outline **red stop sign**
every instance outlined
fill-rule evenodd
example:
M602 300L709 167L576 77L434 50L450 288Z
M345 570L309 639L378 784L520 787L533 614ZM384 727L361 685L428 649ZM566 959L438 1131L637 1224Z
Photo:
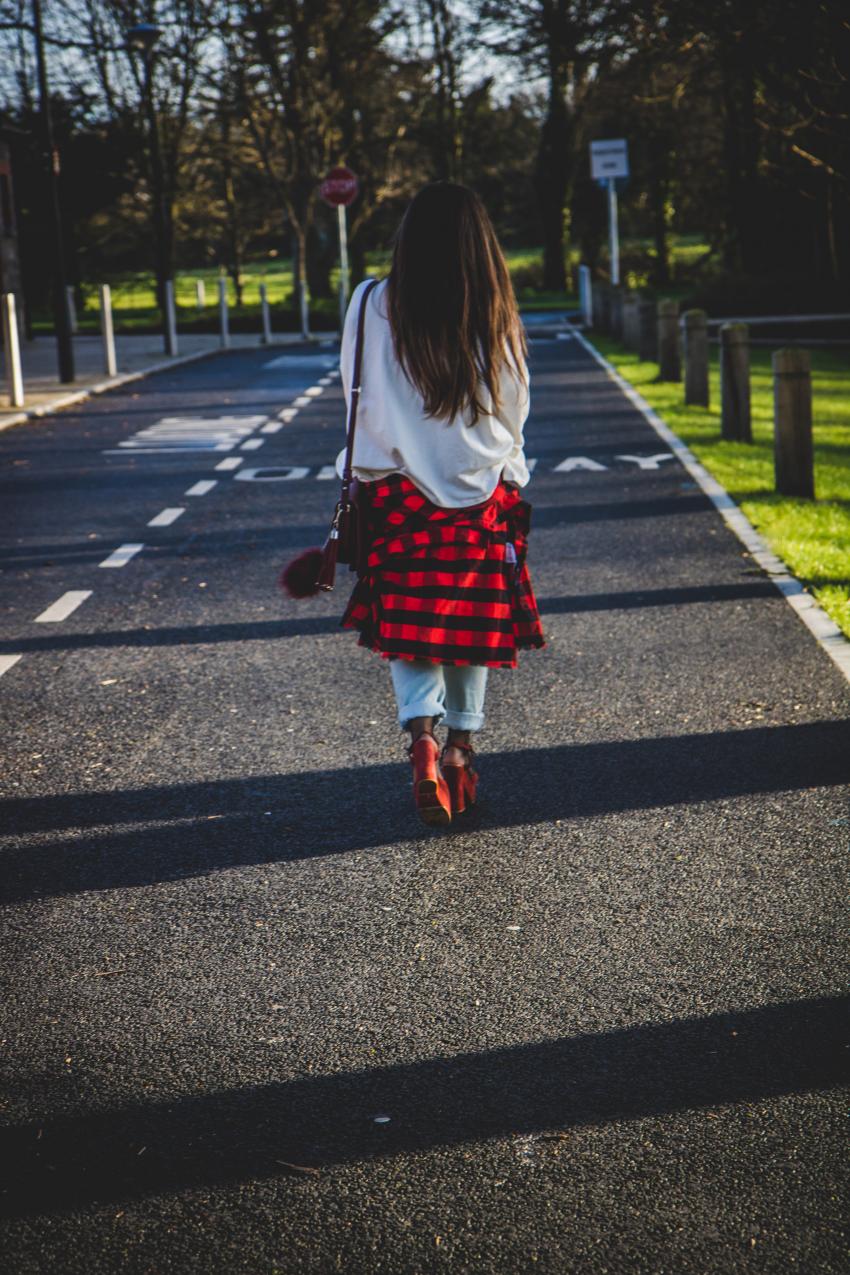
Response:
M350 205L356 197L358 192L358 181L356 176L348 167L341 166L332 169L321 183L320 190L321 197L331 206Z

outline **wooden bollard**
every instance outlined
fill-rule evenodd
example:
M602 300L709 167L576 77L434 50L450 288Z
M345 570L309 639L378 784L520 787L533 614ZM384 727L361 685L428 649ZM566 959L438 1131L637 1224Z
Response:
M627 293L623 303L623 317L622 321L623 333L623 343L631 351L637 354L639 347L639 315L640 299L633 293Z
M600 283L597 287L596 292L599 302L599 327L601 332L608 334L611 330L610 323L610 285L606 283Z
M745 323L725 323L720 327L721 434L722 438L732 441L752 442L750 385L749 329Z
M693 308L683 314L681 320L683 350L685 367L684 388L684 400L686 405L709 406L709 362L707 318L705 311Z
M814 499L811 370L810 355L806 350L787 348L773 352L772 361L774 380L774 444L775 488L780 494Z
M603 312L603 284L599 281L593 281L591 291L591 325L593 329L598 332L602 332Z
M659 377L660 381L676 382L681 380L681 368L679 350L678 317L678 303L671 299L664 299L657 303L657 326Z
M637 353L640 361L649 362L655 361L657 354L657 325L656 306L654 301L640 300L638 307L638 340Z
M616 339L621 339L623 331L623 288L618 285L612 285L610 289L610 332Z

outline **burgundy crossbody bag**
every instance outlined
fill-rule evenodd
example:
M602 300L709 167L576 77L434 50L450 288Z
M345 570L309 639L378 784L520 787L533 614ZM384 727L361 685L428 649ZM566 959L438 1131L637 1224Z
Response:
M361 385L366 303L378 280L371 280L361 295L358 316L352 382L349 399L346 449L340 498L337 502L328 536L322 550L311 550L292 561L284 570L281 577L281 586L294 597L309 596L321 590L333 590L337 563L347 564L352 571L362 570L368 550L366 532L366 502L358 480L353 476L352 467L357 415Z
M356 570L361 564L365 549L365 508L359 482L353 476L352 467L357 415L361 386L366 304L369 295L379 281L373 279L363 291L359 308L352 382L350 391L346 449L340 497L336 506L329 534L324 546L322 564L317 580L320 589L327 591L333 589L337 562L349 565L351 570Z

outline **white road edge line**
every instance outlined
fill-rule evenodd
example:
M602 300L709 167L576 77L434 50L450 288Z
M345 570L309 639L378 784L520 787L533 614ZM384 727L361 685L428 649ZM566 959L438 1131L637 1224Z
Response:
M22 658L22 654L9 654L7 655L0 655L0 677L17 663Z
M162 527L171 525L174 522L185 512L185 507L170 507L164 509L147 523L149 527Z
M198 481L185 491L183 495L196 497L205 495L213 489L217 484L217 480L206 479Z
M123 567L138 553L145 548L143 543L129 543L120 546L115 550L104 560L99 563L99 567L104 568L116 568Z
M92 594L92 590L81 590L77 591L69 591L65 593L35 619L35 623L48 623L59 622L67 618Z
M602 367L668 446L714 505L730 529L744 545L758 564L763 568L776 587L845 677L850 683L850 643L841 630L813 598L780 558L770 548L723 486L717 481L647 402L594 347L579 331L574 330L575 338Z

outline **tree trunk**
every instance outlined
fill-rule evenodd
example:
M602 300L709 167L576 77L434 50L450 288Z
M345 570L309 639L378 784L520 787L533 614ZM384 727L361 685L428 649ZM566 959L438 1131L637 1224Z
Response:
M223 196L225 207L225 230L224 257L228 273L234 284L237 306L241 307L243 302L243 291L241 275L241 251L238 203L235 196L231 148L231 125L232 115L228 104L224 101L221 122Z
M669 245L666 207L669 188L669 175L667 171L667 153L662 139L652 139L649 181L649 195L652 213L653 237L655 249L655 262L653 270L653 284L662 288L670 283Z
M720 34L719 47L722 76L723 124L727 203L726 231L723 255L726 269L753 273L761 263L757 178L758 144L755 117L755 83L753 41L754 33L750 24L737 33L724 24Z
M551 74L547 114L542 126L534 180L543 235L543 272L544 288L548 291L562 292L566 290L566 275L564 263L564 215L570 181L572 161L572 125L564 93L557 72Z
M350 286L352 291L366 276L366 269L365 250L362 235L354 233L349 241Z
M330 280L330 271L338 256L338 234L321 234L318 224L314 221L310 226L307 238L307 275L311 297L332 297L332 290Z

